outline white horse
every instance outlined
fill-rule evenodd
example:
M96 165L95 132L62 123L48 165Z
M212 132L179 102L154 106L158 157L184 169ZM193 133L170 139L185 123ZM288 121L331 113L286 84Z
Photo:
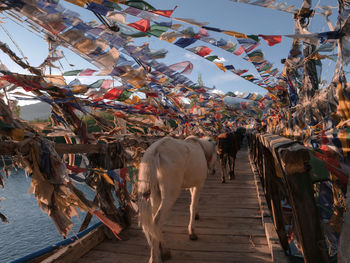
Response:
M147 240L151 250L151 254L149 262L161 262L166 259L170 258L170 251L165 249L161 228L169 214L182 189L189 189L191 194L190 219L188 227L189 239L194 240L198 239L194 229L194 220L199 218L198 211L198 207L199 197L209 170L215 173L215 168L219 168L219 165L216 150L216 145L207 138L200 139L194 136L190 136L184 140L175 139L170 137L166 137L156 142L149 147L144 154L139 167L138 184L138 193L140 197L140 221Z

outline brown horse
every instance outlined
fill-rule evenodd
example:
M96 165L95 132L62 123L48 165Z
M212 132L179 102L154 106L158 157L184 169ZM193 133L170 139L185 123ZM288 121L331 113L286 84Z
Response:
M239 139L237 135L231 132L225 132L227 133L222 133L217 136L218 142L218 153L220 158L220 162L222 170L222 183L225 183L225 177L228 173L229 175L229 179L231 180L235 178L234 170L236 155L240 147ZM229 168L227 172L227 166L227 164Z

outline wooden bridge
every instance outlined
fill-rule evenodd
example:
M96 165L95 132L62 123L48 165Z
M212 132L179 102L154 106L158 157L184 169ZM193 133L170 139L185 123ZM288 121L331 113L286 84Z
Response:
M189 217L190 193L184 190L176 203L163 230L165 240L172 253L172 259L166 262L196 263L194 262L272 262L272 258L268 244L261 216L261 208L259 204L256 183L250 166L246 146L237 154L236 167L236 179L221 185L219 178L208 177L203 191L201 195L199 213L201 218L196 221L196 231L199 238L196 242L188 239L187 228ZM114 262L133 263L148 262L150 251L143 233L136 223L127 232L128 240L118 241L105 240L80 258L79 263L100 262Z

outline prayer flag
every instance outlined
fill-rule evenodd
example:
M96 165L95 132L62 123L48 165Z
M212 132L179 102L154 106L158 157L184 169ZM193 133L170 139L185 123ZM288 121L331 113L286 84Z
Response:
M177 40L174 44L180 47L184 48L196 42L198 40L195 38L181 38Z
M88 9L92 11L101 15L106 16L108 12L110 9L110 8L97 4L93 2L92 2L87 6L87 10Z
M235 52L233 52L234 55L239 56L243 54L244 53L244 49L241 45Z
M223 31L223 33L228 35L233 36L237 38L247 39L249 37L245 34L233 31Z
M150 12L160 15L170 18L173 13L177 7L176 5L173 10L160 10L150 11Z
M63 73L63 76L76 76L81 72L84 70L71 70L73 71L68 71Z
M79 6L84 7L87 1L88 0L65 0L71 3Z
M118 99L121 95L123 92L123 90L115 88L114 88L110 90L103 96L104 99L115 100L113 99Z
M148 20L142 19L138 21L133 23L128 24L128 26L132 27L142 32L146 32L146 31L150 30L150 21Z
M272 46L281 42L282 40L282 36L280 35L263 35L259 34L259 36L263 38L267 43L270 46Z
M96 88L100 88L104 81L102 78L101 80L99 80L87 86L88 89L93 88L98 89Z
M101 89L109 89L112 84L113 84L113 80L106 79L108 80L104 80L101 86Z
M197 52L195 53L198 55L204 57L208 55L212 52L212 51L213 50L208 47L203 47Z
M89 68L84 70L77 75L81 76L90 76L92 75L97 71Z

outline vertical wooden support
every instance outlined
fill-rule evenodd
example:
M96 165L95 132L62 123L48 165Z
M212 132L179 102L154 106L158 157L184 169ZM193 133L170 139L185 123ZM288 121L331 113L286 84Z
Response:
M307 150L300 145L297 144L286 148L279 149L279 154L284 172L284 177L287 187L289 200L292 207L296 233L301 246L305 263L324 263L329 262L328 258L328 254L324 237L319 218L319 212L314 198L312 182L308 170L309 154Z

